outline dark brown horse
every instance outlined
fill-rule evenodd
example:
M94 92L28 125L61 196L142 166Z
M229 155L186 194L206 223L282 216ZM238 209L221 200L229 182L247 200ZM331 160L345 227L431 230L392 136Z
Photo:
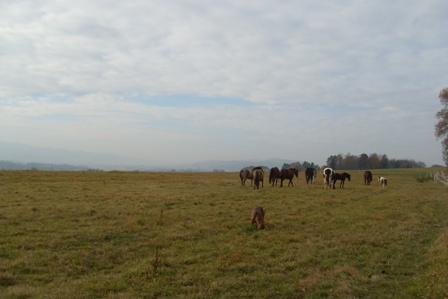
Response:
M308 167L307 169L306 167L305 173L306 183L309 184L309 183L313 184L315 175L316 172L314 168L310 167Z
M298 177L298 172L300 171L296 168L285 168L281 170L280 174L280 178L281 184L280 182L280 187L283 187L283 181L287 179L289 180L288 184L288 188L290 185L294 186L293 181L294 176Z
M252 171L246 168L245 168L241 170L239 175L240 175L241 184L244 185L245 185L246 180L248 180L248 178L251 182L251 186L253 181L253 176Z
M255 169L252 174L253 174L254 180L254 189L259 189L261 182L261 186L264 187L263 180L263 170L259 169Z
M371 171L365 171L363 176L364 178L364 184L366 185L370 185L370 183L371 183L373 179L373 175Z
M269 179L269 183L273 185L271 186L277 186L278 180L280 177L280 171L278 167L274 167L270 169Z
M351 177L349 173L343 172L345 173L334 173L332 178L333 188L334 189L335 189L335 185L336 181L340 180L340 188L344 188L344 184L346 179L348 179L349 182L351 179Z

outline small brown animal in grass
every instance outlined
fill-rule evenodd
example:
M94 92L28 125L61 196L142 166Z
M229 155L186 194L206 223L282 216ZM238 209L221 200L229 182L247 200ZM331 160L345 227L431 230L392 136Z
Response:
M257 225L257 229L263 229L265 228L264 223L264 218L265 212L263 208L261 207L257 207L252 210L252 224L256 224Z

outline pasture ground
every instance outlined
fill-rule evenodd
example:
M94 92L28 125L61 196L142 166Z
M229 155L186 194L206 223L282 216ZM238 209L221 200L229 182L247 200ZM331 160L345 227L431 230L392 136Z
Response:
M258 191L240 185L237 173L143 173L121 172L0 172L0 298L307 298L448 298L448 188L431 181L418 183L415 177L431 170L378 170L373 173L388 176L390 187L381 190L376 181L370 186L362 185L362 172L351 171L353 181L346 183L346 190L323 190L320 177L317 185L307 186L301 171L298 185L293 188L273 188L267 185ZM250 212L256 205L266 208L266 229L258 232L250 224Z

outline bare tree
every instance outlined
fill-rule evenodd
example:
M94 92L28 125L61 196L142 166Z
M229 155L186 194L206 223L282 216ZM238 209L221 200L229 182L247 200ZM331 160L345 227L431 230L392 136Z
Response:
M440 101L443 106L441 110L436 114L438 121L435 128L435 134L437 138L442 139L442 145L443 159L448 167L448 88L445 88L440 91L439 96Z

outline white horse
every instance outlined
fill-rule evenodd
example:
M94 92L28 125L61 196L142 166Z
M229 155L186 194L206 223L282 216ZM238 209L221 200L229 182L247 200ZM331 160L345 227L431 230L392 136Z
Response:
M333 176L335 172L332 168L327 167L323 169L324 186L324 190L325 189L329 187L331 188L332 180L333 180Z
M387 186L388 182L388 179L385 177L381 177L383 176L379 177L378 176L378 181L383 188Z

